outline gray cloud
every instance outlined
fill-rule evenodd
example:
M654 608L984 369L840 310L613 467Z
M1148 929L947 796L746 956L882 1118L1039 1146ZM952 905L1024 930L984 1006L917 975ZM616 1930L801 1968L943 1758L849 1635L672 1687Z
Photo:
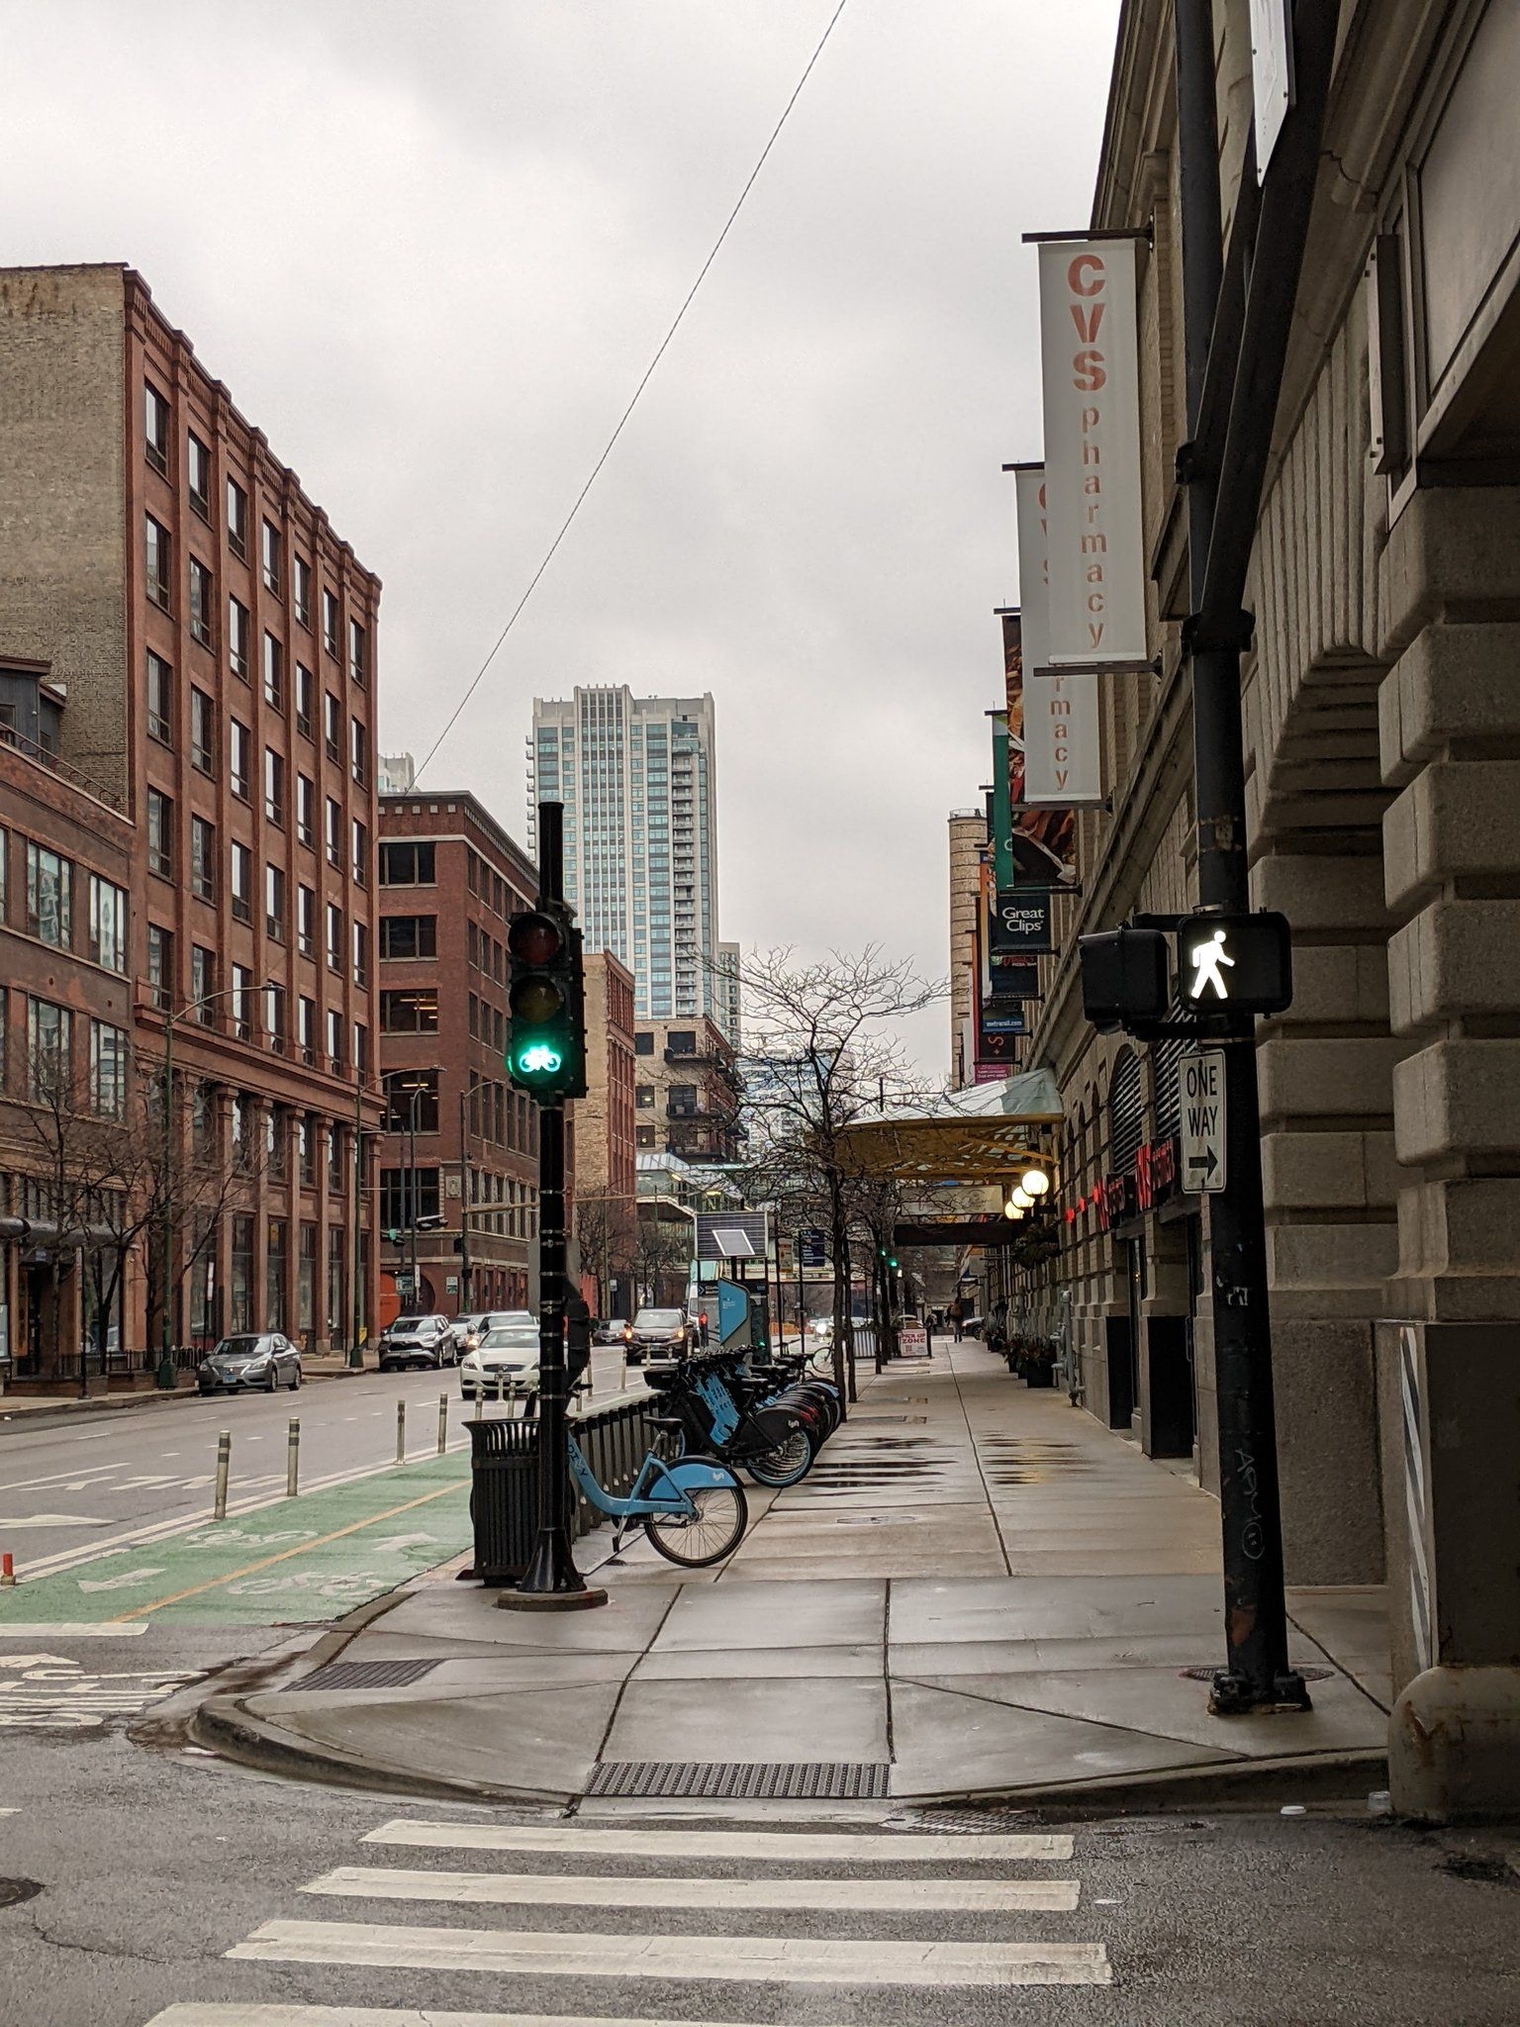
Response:
M0 3L8 82L7 262L125 258L384 582L382 746L424 751L499 630L675 311L832 10L833 0L303 0L244 7L198 0ZM1087 216L1118 0L852 0L742 218L571 536L429 778L475 789L519 835L531 697L590 680L716 695L720 743L723 932L810 948L875 940L945 970L945 812L974 803L990 763L984 711L997 701L1001 657L991 607L1014 593L1011 496L998 464L1039 448L1033 257L1018 235ZM944 1066L946 1019L936 1011L912 1035L926 1066Z

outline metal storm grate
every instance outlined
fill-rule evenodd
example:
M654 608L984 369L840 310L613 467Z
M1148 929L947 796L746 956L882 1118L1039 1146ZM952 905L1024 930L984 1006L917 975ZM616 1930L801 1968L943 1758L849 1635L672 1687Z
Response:
M713 1799L867 1799L887 1796L890 1767L885 1763L709 1763L601 1762L594 1770L586 1793L595 1796L708 1798Z
M1180 1678L1212 1683L1216 1676L1222 1672L1222 1662L1209 1665L1190 1666L1178 1670ZM1309 1682L1333 1679L1336 1671L1329 1668L1314 1666L1303 1666L1296 1671L1305 1682Z
M301 1692L402 1686L419 1681L441 1664L436 1660L397 1660L368 1662L338 1662L320 1668L291 1687Z

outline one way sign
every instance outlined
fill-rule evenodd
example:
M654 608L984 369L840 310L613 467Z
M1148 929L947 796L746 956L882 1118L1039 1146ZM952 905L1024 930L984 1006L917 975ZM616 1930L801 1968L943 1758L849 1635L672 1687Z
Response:
M1217 1192L1224 1189L1226 1181L1225 1053L1220 1049L1188 1051L1179 1059L1182 1189L1187 1192Z

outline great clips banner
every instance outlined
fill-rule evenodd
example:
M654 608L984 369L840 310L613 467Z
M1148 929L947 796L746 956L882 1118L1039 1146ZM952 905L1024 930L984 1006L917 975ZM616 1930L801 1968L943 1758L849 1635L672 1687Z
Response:
M1148 666L1140 455L1135 243L1132 239L1072 239L1044 241L1038 247L1048 550L1048 666L1095 671Z
M1023 674L1024 803L1034 806L1072 807L1099 803L1103 800L1097 676L1093 673L1051 668L1049 660L1046 484L1043 466L1015 467Z

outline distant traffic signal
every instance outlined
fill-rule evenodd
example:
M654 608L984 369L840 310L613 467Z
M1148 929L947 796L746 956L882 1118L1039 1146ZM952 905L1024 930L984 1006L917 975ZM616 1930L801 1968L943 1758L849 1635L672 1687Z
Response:
M585 1095L582 974L579 936L561 914L538 910L513 916L506 935L511 967L508 995L510 1027L506 1064L511 1080L519 1088L538 1097L577 1097Z

